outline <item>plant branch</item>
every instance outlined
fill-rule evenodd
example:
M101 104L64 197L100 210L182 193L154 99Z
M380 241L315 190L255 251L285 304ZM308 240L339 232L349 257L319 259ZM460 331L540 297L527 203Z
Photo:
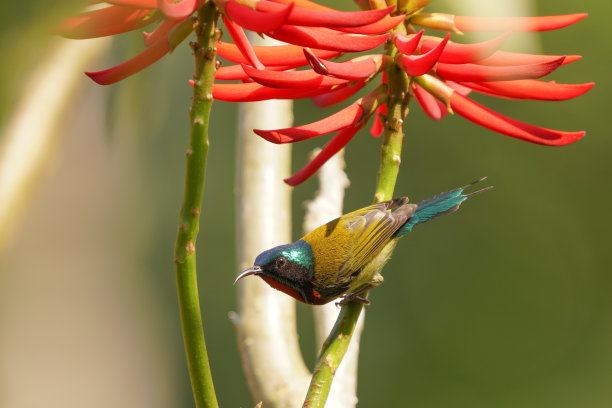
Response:
M389 86L389 96L387 102L388 113L385 125L385 133L381 150L381 162L379 170L377 186L373 202L381 202L392 198L401 160L401 151L404 137L402 127L407 111L409 79L399 67L394 64L387 69L387 78ZM316 363L310 386L303 407L308 408L320 408L324 406L330 390L333 377L346 352L359 316L363 307L363 303L357 302L352 302L342 307L334 326L322 348L320 355ZM395 53L394 47L391 47L390 54ZM362 296L367 298L367 291Z
M344 149L342 149L321 167L317 175L319 186L314 199L306 204L306 213L303 224L304 234L308 233L320 226L342 215L343 203L345 190L350 183L345 172ZM364 325L365 314L362 313L353 334L353 338L344 357L343 362L334 376L334 382L326 403L326 408L347 408L356 407L358 400L356 395L357 385L359 345L360 335ZM333 302L313 308L316 348L320 350L335 322L339 311ZM321 150L317 148L310 154L312 160Z
M209 407L214 408L218 407L209 364L202 323L197 282L196 259L196 245L204 186L207 155L209 147L208 132L209 117L212 103L212 85L215 73L215 46L219 36L216 26L218 12L214 3L210 0L197 11L198 19L196 29L197 41L192 43L195 59L194 90L192 105L190 109L190 139L186 157L186 169L184 195L180 215L174 258L178 296L185 350L195 403L198 408Z

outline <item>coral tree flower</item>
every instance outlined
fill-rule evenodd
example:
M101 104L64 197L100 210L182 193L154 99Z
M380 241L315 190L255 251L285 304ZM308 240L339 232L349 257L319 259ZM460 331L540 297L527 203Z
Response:
M383 85L365 97L332 115L316 122L287 129L255 130L256 134L274 143L289 143L338 132L315 159L286 181L292 185L299 184L309 177L332 155L343 147L373 116L372 135L380 136L385 126L386 105L385 70L394 65L399 66L409 79L409 90L422 108L432 119L440 120L448 113L456 113L477 124L508 136L538 144L553 146L565 145L580 139L586 132L565 132L533 126L505 116L483 106L467 97L472 91L495 97L511 99L563 100L579 96L589 90L594 84L562 84L539 80L560 66L578 60L579 56L536 55L505 52L499 49L514 31L544 31L562 28L583 19L587 14L539 17L509 18L485 18L414 12L424 5L416 1L411 10L396 10L392 7L351 13L337 11L306 0L264 0L244 2L229 0L225 3L225 22L234 44L221 42L218 50L221 57L236 64L223 67L217 72L217 79L241 81L237 83L215 83L213 90L214 99L230 101L251 101L275 98L295 99L310 97L317 106L331 106L349 98L380 74ZM451 41L450 36L468 31L484 31L499 32L498 36L484 42L468 44ZM251 47L242 31L243 27L288 43L281 46ZM372 51L384 42L386 46L385 52L345 58L342 62L330 61L349 52ZM424 28L449 32L444 38L426 35ZM301 65L309 69L292 71Z
M80 39L110 36L140 29L153 23L160 22L152 32L143 34L146 49L132 58L114 67L102 71L85 73L99 84L104 85L112 84L136 73L152 64L170 52L188 36L193 29L194 22L191 17L195 10L203 4L204 0L183 0L177 3L170 3L165 0L109 0L108 5L90 10L65 20L57 28L58 33L68 38Z
M586 14L534 17L486 18L422 12L430 0L399 1L400 8L382 6L376 9L346 12L322 6L309 0L216 0L232 42L220 41L217 47L218 55L231 63L217 69L212 95L217 100L244 102L272 99L310 98L317 106L324 107L335 105L353 96L372 80L380 77L381 84L368 94L332 115L316 122L287 129L255 130L256 134L274 143L290 143L337 132L317 157L286 181L292 185L301 183L315 172L323 163L344 146L374 117L370 132L378 138L386 127L388 87L386 83L386 70L401 68L409 86L401 92L413 97L431 119L440 120L448 113L456 113L479 125L520 140L551 146L565 145L580 139L586 132L568 132L542 128L515 120L483 106L468 97L471 91L499 98L556 101L571 99L588 91L594 83L564 84L539 80L561 66L577 60L579 55L537 55L508 52L499 50L512 32L556 30L575 23L584 18ZM205 0L184 0L171 4L164 0L113 0L109 7L88 12L64 22L59 30L67 36L81 38L115 34L138 29L152 22L159 21L157 28L145 37L145 51L120 65L107 70L88 74L98 83L105 84L116 82L146 67L170 51L191 32L193 24L189 17ZM450 39L470 31L499 33L493 38L484 42L465 44ZM285 42L276 46L251 46L245 34L245 29ZM425 29L446 31L447 35L442 38L426 34ZM374 51L384 44L384 50Z

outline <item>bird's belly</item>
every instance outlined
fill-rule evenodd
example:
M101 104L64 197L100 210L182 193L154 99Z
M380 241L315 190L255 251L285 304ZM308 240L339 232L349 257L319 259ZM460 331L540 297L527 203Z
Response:
M348 292L352 292L361 287L367 284L372 284L375 286L380 283L379 279L380 279L379 275L382 269L389 259L397 243L397 239L393 239L373 258L351 282Z

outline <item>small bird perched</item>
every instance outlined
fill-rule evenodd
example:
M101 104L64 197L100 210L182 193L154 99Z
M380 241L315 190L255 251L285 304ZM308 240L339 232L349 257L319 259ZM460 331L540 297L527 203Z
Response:
M382 283L383 278L380 272L392 253L399 239L410 231L415 226L438 216L456 211L462 202L469 197L492 188L492 186L467 194L462 194L465 189L485 179L485 177L465 186L440 194L416 204L409 204L407 196L371 205L344 215L317 228L297 241L270 249L257 256L254 266L244 271L237 276L234 283L248 275L257 275L272 287L285 293L304 303L318 305L327 303L339 297L343 298L337 305L342 305L352 301L358 301L369 304L367 300L359 296L363 292Z

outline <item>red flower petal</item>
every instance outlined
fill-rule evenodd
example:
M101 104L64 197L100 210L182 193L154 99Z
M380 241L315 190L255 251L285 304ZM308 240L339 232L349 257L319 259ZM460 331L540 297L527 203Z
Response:
M242 27L255 32L264 33L274 31L287 22L288 17L294 8L293 4L285 5L280 5L276 10L269 12L263 12L254 10L233 0L229 0L225 5L225 10L227 14L234 22Z
M398 32L394 35L393 40L394 44L399 51L400 52L405 55L412 55L416 50L419 44L423 34L425 30L421 30L416 34L409 37L402 34Z
M398 59L399 63L409 76L419 76L424 74L431 70L438 60L451 34L447 34L445 37L437 46L426 53L421 55L415 55L409 56L401 54Z
M575 132L567 132L543 128L535 126L507 117L481 105L472 100L454 92L450 98L450 105L455 112L467 119L479 125L500 133L522 140L533 143L551 146L557 146L566 145L575 142L585 135L585 131Z
M304 53L314 71L322 75L328 75L349 80L362 80L371 77L380 70L385 68L388 64L389 60L380 54L369 56L358 57L354 59L338 63L319 59L309 48L304 48Z
M305 167L290 177L284 180L288 184L292 186L297 186L314 174L321 166L348 143L356 134L360 128L358 127L350 127L340 130L314 159L309 162Z
M97 83L101 85L108 85L119 81L138 72L143 69L152 64L164 56L169 51L168 36L159 39L156 43L152 44L142 52L130 59L114 67L102 71L94 72L85 72L89 77Z
M519 100L518 98L514 98L509 96L501 95L494 92L487 87L483 86L484 82L463 82L464 86L469 86L470 89L479 93L482 94L498 98L506 99L511 100ZM507 81L510 82L512 81Z
M295 7L303 8L311 10L328 11L336 11L336 10L319 4L308 0L270 0L277 3L286 4L290 4L295 3Z
M371 136L378 138L383 134L384 128L383 122L381 116L387 115L387 108L386 103L382 103L376 110L374 120L372 125L370 129Z
M509 30L526 32L555 30L575 23L588 16L587 12L578 14L551 16L519 17L500 17L496 18L488 17L479 17L455 16L454 21L456 27L462 31L505 31Z
M152 14L153 10L143 9L139 9L117 6L110 6L104 8L82 13L63 21L57 28L57 32L62 36L73 39L79 39L94 38L114 35L138 29L148 25L160 18Z
M461 95L466 96L470 94L472 90L466 86L463 85L452 81L447 81L444 82L451 88L456 91L460 93Z
M291 143L308 139L334 132L353 125L363 118L363 109L359 102L355 102L347 107L321 120L308 124L290 128L271 130L265 130L253 129L255 133L268 141L278 144Z
M151 33L147 33L143 32L143 36L144 42L147 47L156 42L163 37L167 37L170 30L180 23L180 22L176 20L164 19Z
M435 120L440 120L445 117L448 112L448 110L444 104L443 104L430 94L414 82L413 87L415 97L418 103L426 114L431 118Z
M508 32L493 39L479 43L465 44L456 43L449 41L440 55L439 62L457 64L463 64L481 60L492 55L507 39L512 33ZM427 52L439 44L441 40L430 37L424 39L421 45L421 52Z
M371 24L354 27L336 27L335 30L344 32L348 33L361 34L380 34L391 30L397 26L404 21L406 15L397 15L395 16L388 16L376 22Z
M140 8L157 9L158 5L156 0L106 0L105 2L110 4L127 7L136 8Z
M251 78L246 74L242 68L242 65L230 65L228 66L223 66L217 69L215 75L215 79L220 80L239 80L243 81ZM268 66L264 69L271 71L283 71L294 68L289 66Z
M269 36L278 40L302 46L344 52L358 52L370 50L377 47L386 41L389 34L367 36L347 34L339 34L332 30L328 30L321 28L312 28L287 25L284 25L272 33L268 33Z
M256 82L262 85L274 88L291 88L295 89L304 88L309 88L330 87L347 83L348 80L321 75L312 70L292 71L283 72L261 69L255 69L243 64L242 67L245 73Z
M462 82L501 81L520 79L530 79L543 77L553 71L561 65L564 56L552 62L528 65L508 66L504 67L500 66L488 66L473 64L460 64L462 65L438 63L436 72L445 79Z
M480 65L499 66L526 65L544 63L551 63L563 57L565 58L561 64L562 66L580 59L582 56L574 55L563 56L557 55L542 55L518 53L503 51L496 51L494 54L484 59L477 61L476 64Z
M497 96L515 99L528 99L552 101L558 101L571 99L579 96L587 92L594 86L594 82L582 84L561 84L553 82L546 82L529 79L500 82L465 83L465 85L479 92L488 93Z
M390 13L396 6L391 6L384 9L346 12L340 11L326 11L307 9L297 7L292 10L287 19L286 24L305 26L326 27L330 28L335 27L354 27L366 25L374 23L380 20ZM287 7L280 4L269 1L261 0L256 3L256 10L266 12L274 12Z
M432 29L451 32L457 34L463 34L455 25L454 20L455 16L450 14L438 13L420 13L414 14L410 19L411 24L417 25Z
M227 29L230 34L242 56L247 60L249 64L259 69L263 69L264 65L260 62L255 52L241 26L229 20L224 16L223 19Z
M365 81L358 81L360 82L350 83L341 87L339 87L328 92L312 97L311 99L314 104L320 108L332 106L345 100L352 96L365 86Z
M498 98L506 99L511 100L518 100L520 99L507 96L501 95L494 92L482 85L485 82L462 82L463 85L467 87L473 91L486 95ZM511 82L510 80L506 82Z
M287 66L296 67L309 64L303 52L303 48L293 45L282 45L280 46L254 46L252 47L258 59L266 66ZM237 45L220 41L217 44L217 51L218 55L226 59L235 63L243 63L250 64L250 61L244 57ZM335 51L313 49L312 51L320 58L331 58L336 56L341 52Z
M233 102L248 102L272 99L297 99L309 97L329 92L329 88L301 89L291 89L271 88L255 83L246 83L242 84L213 84L212 91L214 99L219 100Z
M159 9L166 18L171 19L178 20L182 20L189 16L197 9L199 5L203 4L203 0L182 0L176 3L170 2L166 0L158 0L157 4Z

